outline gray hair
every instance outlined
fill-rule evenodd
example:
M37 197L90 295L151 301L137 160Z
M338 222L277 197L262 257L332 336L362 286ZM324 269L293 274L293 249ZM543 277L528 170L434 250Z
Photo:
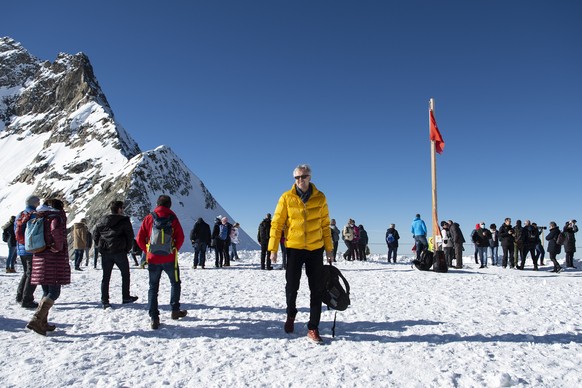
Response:
M309 165L307 164L301 164L297 166L293 171L300 170L305 171L307 174L311 174L311 169Z

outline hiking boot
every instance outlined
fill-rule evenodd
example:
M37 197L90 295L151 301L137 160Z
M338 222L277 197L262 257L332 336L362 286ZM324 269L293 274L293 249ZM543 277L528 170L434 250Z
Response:
M131 296L128 298L124 298L122 301L123 304L127 304L135 302L139 298L136 296Z
M295 317L287 316L287 319L284 325L284 331L287 333L293 333L294 331L294 323Z
M34 301L29 301L31 302L23 302L22 305L23 308L32 309L32 308L36 309L37 308L39 304L38 303Z
M177 320L177 319L185 317L187 315L187 311L185 310L176 310L172 311L171 317L173 320Z
M159 328L160 324L160 322L159 317L153 317L155 318L151 318L151 320L150 324L152 329L157 330Z
M323 341L319 334L318 329L311 329L313 330L308 330L307 337L310 341L319 345L323 345Z
M106 309L111 308L111 304L108 302L103 302L102 305L103 309Z
M83 269L79 267L75 267L75 270L78 271L83 271Z

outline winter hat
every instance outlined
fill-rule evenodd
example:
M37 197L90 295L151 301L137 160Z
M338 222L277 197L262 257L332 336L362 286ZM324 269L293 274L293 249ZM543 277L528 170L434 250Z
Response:
M26 200L26 205L29 206L38 207L40 204L40 199L38 196L32 195L33 196L29 196Z
M475 225L477 226L474 228L479 229L481 228L479 227L481 227L479 223Z

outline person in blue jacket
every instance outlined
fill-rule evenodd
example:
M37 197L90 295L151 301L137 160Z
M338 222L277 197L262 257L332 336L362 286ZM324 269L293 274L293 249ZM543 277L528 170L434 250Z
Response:
M411 228L411 232L415 241L416 253L416 258L420 260L420 255L422 251L426 250L428 247L428 243L426 235L427 235L427 229L424 221L420 218L420 214L416 214L415 218L412 223Z

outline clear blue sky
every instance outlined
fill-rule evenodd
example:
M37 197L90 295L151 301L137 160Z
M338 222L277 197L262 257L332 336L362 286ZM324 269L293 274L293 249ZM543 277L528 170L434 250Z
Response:
M331 214L341 227L350 216L369 230L373 251L383 251L383 236L389 223L395 223L406 241L410 241L410 222L418 211L430 225L431 197L428 128L428 99L436 99L435 116L447 146L438 159L439 218L458 220L467 236L479 221L501 224L506 216L545 224L554 219L560 226L569 218L581 219L582 39L582 2L577 0L549 1L231 1L96 1L12 2L3 5L0 35L13 37L38 58L53 61L59 52L85 52L118 120L146 151L164 143L174 150L252 237L265 213L272 212L281 193L292 186L292 170L299 162L312 164L313 182L327 194Z

